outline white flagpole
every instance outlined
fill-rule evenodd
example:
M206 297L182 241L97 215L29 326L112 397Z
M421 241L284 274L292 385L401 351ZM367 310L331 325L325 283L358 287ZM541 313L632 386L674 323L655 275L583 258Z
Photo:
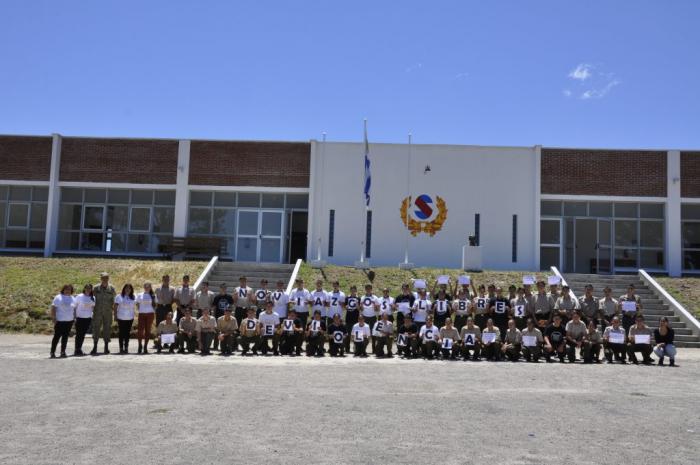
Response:
M361 232L361 236L360 247L361 245L359 267L365 267L365 244L367 225L367 215L368 207L366 204L364 189L365 173L364 161L364 157L366 154L366 143L368 147L367 130L367 120L365 117L364 122L364 129L363 152L363 165L362 177L363 181L362 186L362 193L361 197L362 201L362 223L363 227Z
M322 258L322 238L323 224L320 224L319 229L318 243L317 250L317 262L321 262ZM326 132L322 132L322 148L321 152L322 160L322 168L321 172L325 174L325 169L326 161L325 157L326 141ZM322 200L322 205L323 207L321 217L325 214L326 198L325 191Z
M411 191L410 187L411 183L412 148L412 134L408 133L408 153L406 197L409 199L409 207L407 210L406 214L407 222L410 212L411 203L410 201ZM398 264L400 269L413 269L413 264L409 263L409 247L410 231L406 223L405 242L405 251L403 263Z

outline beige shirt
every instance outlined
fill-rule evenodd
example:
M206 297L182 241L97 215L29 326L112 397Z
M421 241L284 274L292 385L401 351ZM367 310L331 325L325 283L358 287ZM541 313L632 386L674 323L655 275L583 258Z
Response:
M516 328L512 329L511 330L510 328L506 330L505 337L505 342L509 344L521 344L522 342L521 335L521 331Z
M534 328L530 331L527 327L521 331L521 341L523 336L533 336L537 338L538 339L536 339L538 343L542 343L544 339L542 333L538 328Z
M178 328L177 324L174 320L169 323L167 323L165 319L157 325L156 331L156 335L165 334L172 334L177 333Z
M188 333L189 332L195 332L197 328L197 320L193 318L188 319L184 317L180 320L179 327L180 331Z
M624 338L625 334L625 331L621 324L616 330L613 326L609 326L605 328L604 332L603 337L609 339L611 333L621 334Z
M650 344L653 343L654 338L653 337L653 330L645 325L642 328L638 328L636 324L631 326L629 330L629 337L634 344L634 335L650 335Z
M253 289L249 287L243 287L243 288L239 286L234 289L233 295L234 301L236 306L246 308L251 306L251 302L254 298Z
M481 336L481 331L479 327L475 325L471 329L469 328L465 325L466 326L463 326L460 332L460 337L463 342L467 334L471 334L475 336L475 340L478 340Z
M567 335L575 340L580 340L588 333L587 328L585 324L581 321L576 322L572 320L567 323L565 328Z
M538 293L533 296L534 298L534 313L537 315L550 313L554 308L556 301L555 297L553 297L547 294L542 294Z
M155 288L156 299L158 305L170 305L173 303L175 295L175 288L171 286L165 287L161 286Z
M599 300L599 310L602 311L605 316L608 317L615 315L618 311L618 301L612 297L608 299L604 297Z
M500 329L495 326L491 329L490 330L487 326L482 332L482 334L490 333L494 333L496 334L496 338L495 342L501 343L499 342L501 341L500 334Z
M254 318L248 319L250 318L244 318L241 323L240 327L240 331L243 336L251 337L256 335L258 326L258 320ZM248 322L250 321L254 322L254 325L250 325L254 328L252 329L248 329Z
M177 304L183 306L187 306L191 305L195 297L195 292L194 288L190 287L184 288L186 287L179 287L175 293L174 299Z
M593 296L588 300L585 295L579 298L579 306L584 316L590 318L594 318L598 314L599 306L599 300Z
M442 339L447 338L451 339L455 341L459 340L460 335L457 329L453 327L449 329L445 327L444 327L439 330L441 340Z
M215 293L209 290L206 293L202 291L197 292L195 303L197 309L206 309L204 308L210 309L212 308L213 300L215 296Z
M218 330L223 334L228 335L233 334L238 328L237 321L232 315L227 321L225 315L218 318L217 323Z
M204 332L215 332L217 326L215 317L210 316L203 316L197 320L197 331Z
M590 342L594 344L601 344L602 342L602 336L598 330L596 329L593 333L587 332L587 337Z

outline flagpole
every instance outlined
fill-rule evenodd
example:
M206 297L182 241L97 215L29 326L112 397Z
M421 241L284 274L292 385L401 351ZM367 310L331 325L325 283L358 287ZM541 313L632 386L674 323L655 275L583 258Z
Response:
M361 210L363 227L361 231L360 252L360 260L354 264L358 268L367 268L367 264L365 260L365 245L367 226L367 212L370 208L367 204L365 189L366 177L366 158L368 155L367 120L365 117L363 121L364 125L364 142L363 146L364 150L363 165L363 173L362 177L363 181L363 186L361 198L362 200L362 206Z
M411 182L412 148L412 134L408 133L408 153L407 174L406 197L409 202L409 207L406 212L406 219L408 223L408 215L410 214L411 200L411 192L410 188ZM406 224L404 262L399 264L399 268L409 270L413 268L413 264L409 262L409 247L410 231L408 228L408 224Z
M317 262L321 262L322 258L322 238L323 224L319 222L319 231L317 251ZM322 160L322 167L321 172L325 174L325 168L326 162L325 158L326 142L326 132L322 132L322 148L321 152ZM325 213L326 209L326 196L324 191L322 199L322 206L323 206L321 215L322 219Z

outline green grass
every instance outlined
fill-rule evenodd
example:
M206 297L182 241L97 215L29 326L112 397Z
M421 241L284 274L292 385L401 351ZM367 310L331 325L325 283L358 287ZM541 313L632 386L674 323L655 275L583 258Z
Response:
M662 286L680 303L689 311L693 313L696 317L700 318L700 277L685 277L679 278L655 277L658 283Z
M140 292L145 281L160 283L162 274L171 274L171 285L178 285L183 274L190 274L193 283L203 270L207 262L199 261L174 262L170 261L99 258L48 258L26 257L0 257L0 331L47 333L52 331L48 310L53 297L57 294L63 284L73 284L78 294L86 283L99 284L99 274L104 271L110 273L112 285L119 290L127 282L133 284L136 291Z

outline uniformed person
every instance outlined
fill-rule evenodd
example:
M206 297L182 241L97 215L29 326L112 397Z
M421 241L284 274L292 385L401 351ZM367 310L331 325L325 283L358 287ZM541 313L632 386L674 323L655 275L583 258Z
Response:
M376 322L372 330L375 341L375 348L373 352L377 358L388 357L393 357L393 353L392 349L393 345L393 337L394 327L392 321L389 320L389 313L384 312L380 314L380 320ZM386 355L385 352L385 347L386 349Z
M512 362L518 361L520 357L522 343L521 332L517 327L514 319L510 319L508 322L508 328L503 339L503 343L501 349L503 356Z
M155 341L155 345L157 353L161 354L164 344L162 343L161 336L164 335L172 334L177 337L178 328L177 324L173 320L173 316L172 312L168 312L163 320L156 326ZM175 347L174 343L169 345L169 353L174 353Z
M196 292L195 302L194 304L197 310L197 318L201 318L202 314L202 310L205 308L209 310L211 315L213 314L216 318L216 314L212 312L214 308L213 303L216 294L209 289L209 285L208 281L204 281L201 285L201 289Z
M170 278L167 274L162 276L162 285L155 289L156 299L156 326L162 321L164 320L167 313L172 312L172 307L174 302L176 289L170 285Z
M95 305L93 313L92 328L92 332L94 343L91 355L97 355L97 344L101 337L104 341L104 354L110 354L109 347L114 306L114 302L117 294L114 288L109 282L109 277L108 273L104 272L100 276L100 284L93 287L93 294L95 298Z
M564 363L566 352L566 333L564 328L561 323L561 318L559 314L554 314L553 321L546 329L544 333L544 338L545 342L544 347L544 351L546 362L550 364L552 355L556 355L561 363Z
M455 300L452 301L452 313L454 317L454 328L461 332L462 327L466 325L466 321L470 314L472 309L471 299L464 289L460 289Z
M561 321L564 326L572 319L574 311L579 308L577 300L571 298L570 289L568 285L564 285L559 296L556 300L554 309L556 314L559 314Z
M486 326L482 332L481 338L482 342L482 352L487 361L501 361L501 338L500 329L496 326L495 326L492 318L488 318ZM490 333L495 334L495 341L485 341L484 335Z
M452 318L447 318L444 326L440 330L441 351L443 359L455 360L459 354L460 350L460 344L459 346L460 336L459 332L453 325ZM446 340L451 342L451 348L446 346L450 343L445 343Z
M472 317L468 317L466 325L460 330L460 344L462 352L462 356L465 361L469 360L470 355L474 361L478 361L481 350L481 329L475 325Z
M219 346L221 351L220 355L232 355L236 348L237 347L236 336L238 329L238 325L236 320L232 313L232 308L229 306L224 308L224 314L217 319L217 329L218 333L217 338L219 342Z
M232 310L234 305L233 297L227 291L227 287L226 283L222 283L219 288L219 293L215 295L212 301L212 306L214 310L214 316L217 320L217 333L221 330L218 327L218 322L224 315L226 310L228 309ZM214 340L214 350L218 350L220 339L217 335ZM237 321L236 323L236 330L237 328Z
M534 307L533 309L535 321L538 328L543 332L549 326L552 320L552 315L556 301L556 298L546 293L546 286L544 281L539 281L536 283L537 287L537 292L534 296L533 303L534 301Z
M530 318L527 321L527 327L521 331L521 340L523 341L522 350L523 356L526 361L537 363L539 360L541 354L543 341L544 341L542 333L535 325L534 319Z
M424 358L431 360L440 355L440 337L439 328L433 324L433 319L432 315L428 315L426 322L421 328L419 332L419 337L421 344Z
M579 306L582 315L582 319L587 326L590 321L593 321L596 326L599 324L598 318L599 314L599 299L593 295L593 287L590 283L585 286L585 294L579 298Z
M588 331L586 325L581 321L580 312L577 310L573 313L571 321L568 322L565 327L566 334L567 356L570 363L574 363L576 360L576 349L578 349L581 357L585 356L585 343Z
M260 282L260 288L255 291L256 316L258 316L265 311L266 303L269 299L270 295L270 290L267 290L268 280L264 278Z
M259 323L260 345L259 349L263 355L268 355L270 348L269 342L272 341L272 351L275 356L279 355L279 336L278 331L280 324L280 318L278 314L273 311L273 303L268 300L265 304L265 309L258 317Z
M190 287L190 279L189 275L184 275L182 279L182 285L176 289L174 299L174 301L177 307L177 313L176 320L179 322L186 309L192 310L194 305L196 295L194 289Z
M626 344L627 340L627 335L624 329L620 324L620 320L618 316L611 316L611 325L605 328L603 336L603 341L604 353L608 363L613 364L613 358L623 364L626 364L626 358L627 348Z
M243 319L239 328L240 334L240 343L242 350L241 355L246 356L252 345L252 355L257 355L257 348L259 344L259 326L258 321L255 317L255 308L249 306L247 309L247 316Z
M612 290L608 285L604 289L604 297L599 300L599 311L598 315L603 332L608 326L611 326L613 317L617 316L620 320L618 301L612 297Z
M529 301L525 297L525 292L522 287L518 287L516 291L516 297L510 300L511 316L515 322L516 328L522 331L526 326L526 322L530 314Z
M500 337L502 342L507 330L510 310L510 303L508 298L504 297L502 287L498 286L496 289L496 296L490 300L490 314L495 326L499 328Z
M199 343L199 347L201 355L211 355L211 345L216 336L217 328L217 319L210 315L210 309L205 307L201 309L203 314L197 321L196 329L197 331L197 338Z
M602 345L602 335L598 330L595 321L590 320L587 326L588 330L585 341L584 350L584 363L590 364L591 362L600 363L600 353Z
M486 289L484 285L479 285L477 294L473 300L473 306L474 324L483 330L486 326L486 323L489 317L489 299L486 293Z
M179 331L178 332L178 353L182 354L185 353L185 345L187 348L188 353L194 353L197 340L196 334L197 320L192 317L192 308L185 308L183 317L178 324Z
M641 298L635 294L635 286L632 282L628 287L628 290L626 294L621 296L618 301L619 308L622 315L622 325L627 332L635 324L637 315L641 314L642 310L642 305ZM628 311L626 302L634 302L633 309Z
M643 315L637 313L635 323L629 330L628 335L627 353L630 360L636 365L638 362L635 352L641 352L643 359L643 363L646 365L650 365L653 361L650 356L653 350L653 330L645 324ZM646 338L648 342L643 342L639 340L643 337Z

